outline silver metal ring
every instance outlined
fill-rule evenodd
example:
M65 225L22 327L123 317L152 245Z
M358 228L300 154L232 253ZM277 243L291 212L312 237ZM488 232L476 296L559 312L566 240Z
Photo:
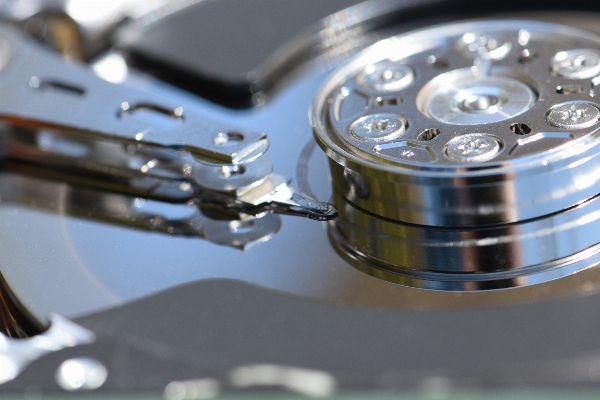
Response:
M330 225L330 237L337 251L354 266L374 276L405 285L444 290L475 290L520 286L552 279L600 263L600 239L595 238L600 178L600 105L593 101L596 58L589 49L600 48L600 36L552 23L498 20L443 25L386 39L369 47L335 72L324 84L314 100L311 117L316 140L329 157L335 204L340 211L340 218ZM389 90L361 84L366 67L381 65L383 70L394 65L413 70L415 79L408 85ZM386 118L404 122L402 133L386 122ZM357 134L355 127L366 122L370 136ZM569 49L575 42L581 48ZM536 57L522 57L535 52Z

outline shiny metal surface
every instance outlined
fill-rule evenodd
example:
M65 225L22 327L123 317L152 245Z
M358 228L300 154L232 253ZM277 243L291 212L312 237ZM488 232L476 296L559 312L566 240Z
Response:
M78 325L59 315L52 314L47 317L49 317L50 327L43 333L32 338L24 339L18 339L8 338L0 333L0 384L13 379L28 366L27 365L48 353L61 350L65 348L92 343L95 339L94 333Z
M0 190L3 194L2 201L6 204L12 203L27 206L34 204L36 208L51 212L70 215L141 230L160 233L173 236L202 238L216 244L244 250L270 239L281 227L281 218L271 213L266 213L257 217L246 216L213 218L206 215L210 210L203 210L192 201L177 203L164 202L91 187L91 178L87 178L87 186L70 185L66 182L78 184L68 176L47 173L43 168L24 165L11 165L0 176Z
M334 294L329 289L312 286L323 279L321 265L344 269L354 275L356 271L337 256L329 244L324 225L307 220L308 224L294 222L294 218L285 218L279 232L271 237L278 244L270 245L270 240L244 252L206 241L153 230L124 228L124 223L133 221L133 214L116 214L125 219L117 224L101 222L102 209L92 207L88 214L75 217L67 210L73 202L65 189L57 190L55 209L47 210L31 198L29 204L12 202L10 194L15 189L7 185L8 195L1 195L0 212L12 217L3 220L7 242L3 242L0 247L15 250L13 259L3 264L2 271L17 296L26 300L26 305L43 320L53 309L69 316L80 315L135 299L183 283L199 279L229 278L247 280L278 289L301 293L308 287L328 295ZM229 120L250 129L270 128L279 138L277 149L268 151L276 170L288 176L296 176L296 161L306 143L312 141L306 113L311 100L326 72L317 71L296 83L277 100L266 106L250 111L233 111L218 107L160 83L130 74L128 81L167 101L189 101L189 108L210 114L212 118ZM279 200L286 201L292 212L303 210L293 205L308 202L284 185L277 194ZM311 168L311 179L324 180L325 193L312 186L319 199L328 199L326 163L323 168ZM65 143L56 136L42 138L52 153L67 155ZM173 204L154 202L152 214L168 216ZM35 289L37 279L51 280L57 283L49 292ZM47 238L38 238L32 248L25 232L34 227ZM299 260L309 260L311 272L291 267ZM94 157L115 151L115 146L110 146L103 152L99 150L83 161L94 161ZM16 250L14 239L23 245L28 242L27 249ZM79 147L69 146L75 156ZM302 107L288 107L302 102ZM323 248L330 255L320 254ZM284 243L296 243L291 248ZM132 209L143 213L144 208ZM94 265L86 265L90 260Z
M374 276L405 285L438 290L477 290L506 288L548 281L586 268L599 259L600 246L597 234L600 202L596 198L570 210L527 222L495 226L454 229L418 226L398 223L373 216L347 202L340 210L340 219L329 224L332 242L340 254L358 268ZM344 201L341 195L334 194L335 201L338 205Z
M403 118L393 114L375 114L360 118L350 126L350 133L357 139L370 142L383 142L395 139L403 134L406 128L406 122Z
M569 79L590 79L596 77L600 72L600 55L597 50L589 49L572 49L574 50L561 51L554 56L551 61L551 67L553 72L559 76Z
M462 36L457 42L455 46L457 50L466 56L474 59L499 60L505 58L511 51L516 41L514 36L503 33L488 33L484 31L478 32L469 32ZM518 39L521 39L527 31L523 29L523 32Z
M178 202L190 201L200 206L208 205L256 217L271 212L299 215L319 220L332 219L336 212L333 206L321 203L287 186L289 180L273 173L271 161L260 158L269 145L264 133L216 121L204 114L184 111L184 106L168 107L162 105L164 100L140 84L116 84L103 80L90 69L75 63L70 63L27 41L14 30L4 27L0 33L11 47L20 49L12 56L5 51L10 67L0 79L7 93L14 92L0 107L0 115L9 125L33 128L33 132L16 131L6 139L5 152L8 158L37 163L54 168L69 169L75 176L67 179L76 180L87 174L104 175L106 180L92 179L87 182L148 198ZM189 101L173 95L173 101L186 105ZM28 79L29 89L21 88ZM118 179L126 182L119 187Z
M198 159L210 163L233 164L248 162L260 157L268 147L268 140L263 132L243 129L225 122L217 121L205 115L186 111L179 102L169 103L145 90L125 85L117 85L104 81L93 73L90 69L75 63L67 63L57 55L25 41L12 30L5 27L0 32L0 37L14 49L7 66L0 77L3 91L14 93L0 105L0 115L11 123L28 126L56 128L93 138L108 139L134 145L138 144L189 152ZM163 123L156 124L156 117Z
M448 72L437 77L424 86L422 90L417 96L417 104L422 113L433 119L447 124L458 125L475 125L486 124L501 121L515 117L525 112L531 108L537 99L537 95L527 83L528 77L520 77L514 72L497 71L493 69L487 71L485 76L480 76L478 72L474 73L472 67Z
M563 129L570 130L584 129L595 125L600 122L600 111L597 104L579 101L572 102L562 103L555 106L548 110L546 117L549 124Z
M492 159L501 151L503 143L497 138L492 135L481 133L472 133L457 137L448 142L446 149L446 156L458 162L475 163L488 161Z
M252 283L274 290L323 301L364 306L401 308L415 310L481 306L518 303L565 295L583 296L600 288L600 273L596 267L552 282L508 290L481 292L448 292L423 290L401 286L364 274L339 256L328 240L327 224L283 216L280 230L268 241L243 252L206 241L156 232L137 230L77 217L61 211L49 211L35 205L1 201L0 214L4 229L0 233L0 249L4 255L2 271L14 291L36 315L43 319L53 310L69 317L86 314L122 304L187 282L211 279L233 279ZM166 100L185 97L190 100L190 108L247 128L268 131L272 146L266 155L273 161L275 170L286 176L293 176L295 183L302 191L322 200L328 200L332 194L327 157L316 148L306 114L313 97L331 71L342 59L325 59L326 64L319 64L299 77L272 100L253 110L233 111L195 98L154 81L136 80L134 72L125 79L144 86ZM595 258L580 262L580 269L596 264ZM519 280L524 285L538 282L525 277ZM38 239L33 246L29 239L33 234ZM359 185L354 185L357 193L362 193ZM168 206L158 203L159 210Z
M388 63L390 64L380 64L369 66L360 74L357 77L357 82L364 87L384 92L389 91L395 91L403 89L411 85L414 80L414 72L409 66Z
M335 163L331 164L334 190L362 209L382 217L413 224L451 227L510 223L536 218L563 210L597 194L598 146L596 127L591 123L572 129L549 125L546 116L548 110L566 100L593 104L591 80L581 92L560 93L556 88L575 83L553 73L549 66L557 52L586 43L587 47L599 46L600 37L573 28L534 21L528 21L524 30L523 21L506 20L473 22L440 26L383 40L369 47L333 74L322 87L313 104L312 123L318 143ZM395 114L407 120L408 129L399 137L374 145L348 134L348 126L356 119L379 113ZM415 72L414 83L400 91L380 93L357 84L356 79L370 66L389 62L411 67ZM489 40L474 39L475 53L483 46L484 55L474 58L463 53L471 38L489 35ZM463 143L461 138L472 138L474 134L495 140ZM484 52L497 46L503 50L501 58ZM421 134L429 130L440 131L433 137ZM378 99L384 97L397 101L382 103ZM523 58L523 54L534 54L535 58Z
M600 46L600 38L557 25L529 22L525 31L521 21L485 21L441 26L384 40L369 47L330 77L313 102L312 123L317 140L330 159L335 204L341 209L340 218L330 224L330 238L339 254L363 272L393 282L427 289L450 290L476 290L505 288L547 281L587 268L596 259L600 242L594 224L597 206L596 161L599 153L596 127L600 117L599 106L591 101L595 93L564 89L549 78L553 73L562 79L591 78L596 64L589 50L555 51L583 40ZM364 91L353 83L377 63L408 65L417 76L413 85L393 93L400 100L384 109L390 116L402 114L407 122L401 138L386 134L376 96L384 94ZM355 133L355 122L348 127L347 115L354 113L362 121L372 121L369 132L383 133L374 147ZM430 59L438 60L442 53L447 65L432 69ZM365 100L349 102L342 117L343 103L354 93ZM530 54L535 49L537 60L523 59L523 54ZM575 99L554 103L567 94Z

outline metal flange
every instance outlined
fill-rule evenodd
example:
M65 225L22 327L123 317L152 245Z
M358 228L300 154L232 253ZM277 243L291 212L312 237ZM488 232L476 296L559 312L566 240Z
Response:
M330 237L336 250L355 267L374 276L404 285L443 290L476 290L505 288L542 282L582 270L600 261L600 238L596 236L600 167L600 107L594 91L599 73L600 36L560 25L532 21L498 20L443 25L383 40L369 47L336 72L325 82L313 103L312 123L316 139L329 158L336 205L340 211L340 219L330 223Z
M408 223L438 226L470 226L510 223L539 217L565 209L597 194L596 184L600 176L599 142L596 138L600 120L600 106L595 99L591 75L596 70L600 49L600 37L577 29L543 22L505 20L461 23L440 26L384 40L368 48L332 75L317 94L312 110L312 124L317 141L330 157L334 188L357 206L382 217Z

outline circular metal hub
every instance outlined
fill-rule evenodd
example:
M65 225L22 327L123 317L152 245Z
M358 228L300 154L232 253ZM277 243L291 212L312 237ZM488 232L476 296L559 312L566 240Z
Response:
M537 95L531 87L521 80L508 76L502 76L501 71L489 71L497 75L483 76L473 73L473 68L465 68L440 75L424 86L416 99L417 105L422 112L429 117L444 123L460 125L478 125L501 121L517 116L530 109L536 103Z
M600 145L596 133L600 125L600 106L595 100L596 76L600 75L600 37L590 33L554 24L530 21L481 21L440 26L386 39L369 47L331 76L322 87L313 103L312 122L316 139L329 156L336 206L359 210L346 214L346 222L368 229L378 226L384 230L369 232L370 236L399 237L405 249L424 245L421 231L450 232L458 238L475 236L484 229L490 244L511 236L489 227L513 226L517 228L537 219L546 220L594 197L600 192ZM361 263L369 262L405 276L412 276L413 269L433 269L437 274L481 272L483 267L463 258L459 264L448 263L444 251L452 246L441 244L440 256L430 265L416 264L391 250L399 245L386 239L363 247L368 242L344 228L343 217L332 226L332 237L339 252L361 250L359 255L345 257ZM494 260L491 248L461 241L459 247L468 254L487 254L479 258L491 281L509 269L531 270L531 263L508 266L511 262ZM550 265L551 260L538 259L536 265ZM421 279L444 280L434 275ZM405 237L409 225L412 237ZM576 227L569 234L580 235Z

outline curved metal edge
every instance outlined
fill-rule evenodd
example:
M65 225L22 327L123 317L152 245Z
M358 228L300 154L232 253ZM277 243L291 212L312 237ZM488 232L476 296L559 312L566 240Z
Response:
M440 273L425 271L418 271L395 266L380 260L373 259L363 254L350 244L338 233L333 225L328 224L328 235L334 248L339 255L354 267L367 274L386 281L404 286L441 291L482 291L504 289L533 285L546 282L570 275L600 264L600 243L584 250L559 260L552 261L515 270L492 273Z

